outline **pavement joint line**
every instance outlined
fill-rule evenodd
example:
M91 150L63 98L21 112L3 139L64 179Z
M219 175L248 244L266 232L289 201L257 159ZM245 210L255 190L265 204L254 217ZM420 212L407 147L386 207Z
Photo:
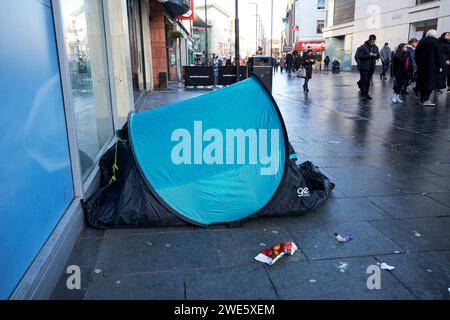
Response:
M408 291L418 300L420 300L420 299L407 285L398 278L394 272L389 272L390 275L395 279ZM385 261L378 260L375 255L373 258L380 263L382 263Z
M271 278L266 265L263 266L263 267L266 275L269 280L270 283L272 287L275 292L277 299L281 299L281 298L277 289Z

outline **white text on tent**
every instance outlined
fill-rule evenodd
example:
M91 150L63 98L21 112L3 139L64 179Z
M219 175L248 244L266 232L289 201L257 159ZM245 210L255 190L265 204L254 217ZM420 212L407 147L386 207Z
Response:
M189 130L182 128L174 130L171 137L171 142L178 142L173 148L171 154L172 162L177 165L189 165L193 164L200 165L226 165L242 164L261 165L260 171L261 175L276 175L279 170L279 162L280 158L279 141L280 137L278 129L270 129L270 143L268 140L268 129L262 129L225 129L225 136L220 129L208 128L204 133L202 121L194 121L193 135ZM208 143L204 149L204 143ZM270 145L270 152L268 147Z

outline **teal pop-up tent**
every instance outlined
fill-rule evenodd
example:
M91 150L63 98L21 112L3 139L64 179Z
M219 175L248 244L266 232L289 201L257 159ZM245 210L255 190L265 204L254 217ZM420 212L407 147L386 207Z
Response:
M84 204L89 222L96 227L145 226L170 225L188 222L202 226L240 221L249 217L260 215L283 215L310 211L327 197L333 185L310 162L297 167L295 153L289 143L283 119L275 101L259 79L253 76L248 79L226 88L168 106L130 115L127 125L121 130L117 144L105 154L100 163L102 171L101 188Z

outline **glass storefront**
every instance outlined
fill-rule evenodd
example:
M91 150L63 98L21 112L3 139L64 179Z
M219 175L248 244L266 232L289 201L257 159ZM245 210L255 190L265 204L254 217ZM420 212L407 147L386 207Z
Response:
M66 50L70 67L70 72L72 89L71 97L74 110L76 130L81 163L82 175L84 180L88 176L92 169L100 152L113 135L113 122L111 104L111 98L107 57L104 19L102 0L61 0L60 2Z

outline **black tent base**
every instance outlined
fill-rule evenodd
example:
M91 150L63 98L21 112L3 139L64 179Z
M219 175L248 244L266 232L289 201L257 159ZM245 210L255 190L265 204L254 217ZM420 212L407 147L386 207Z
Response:
M125 228L171 226L191 224L198 225L194 222L186 220L180 215L176 214L154 195L142 178L134 159L128 137L127 125L119 133L120 137L115 145L104 154L99 163L101 173L100 186L94 193L83 205L87 220L92 227L101 229L110 228ZM289 164L286 168L287 172L283 184L268 204L257 213L242 220L222 223L231 227L239 226L248 219L265 216L277 216L302 215L312 211L329 197L330 193L334 186L328 178L320 172L319 168L307 161L297 166L295 158L289 160ZM295 154L293 147L289 146L291 156Z

